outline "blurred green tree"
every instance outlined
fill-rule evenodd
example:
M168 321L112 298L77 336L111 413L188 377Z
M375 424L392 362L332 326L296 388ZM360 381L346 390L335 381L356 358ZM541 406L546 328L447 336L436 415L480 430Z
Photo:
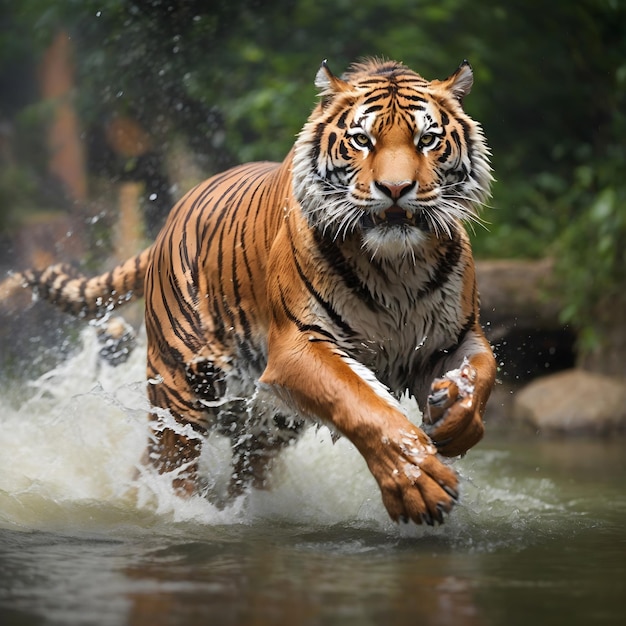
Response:
M270 4L255 0L216 0L209 4L201 0L139 2L130 0L23 0L19 3L2 2L0 52L1 117L24 120L37 102L30 92L17 102L8 86L15 77L15 68L30 63L58 29L68 29L74 41L79 85L78 108L90 138L108 117L122 113L139 121L164 151L175 136L184 136L207 175L234 163L256 159L282 159L314 103L313 77L322 58L338 73L359 57L373 55L399 59L428 78L447 77L465 57L474 65L475 90L465 103L470 113L482 122L493 149L493 164L497 179L492 206L485 214L490 230L475 232L474 243L478 256L555 256L566 303L562 320L587 330L581 335L590 346L597 340L593 314L598 301L625 291L626 187L623 172L626 155L626 4L620 0L524 0L472 2L468 0L275 0ZM0 177L0 196L11 183ZM21 158L24 168L33 168L34 159ZM102 163L94 158L91 169L96 174Z

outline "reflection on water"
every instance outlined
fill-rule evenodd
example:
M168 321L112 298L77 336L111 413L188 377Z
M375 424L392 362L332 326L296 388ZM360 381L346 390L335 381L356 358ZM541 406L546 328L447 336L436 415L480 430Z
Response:
M19 395L20 406L3 403L0 433L0 623L4 625L317 624L558 624L621 624L626 608L626 442L621 439L602 442L545 440L532 436L490 437L455 466L462 476L462 502L441 528L398 527L388 521L376 487L361 458L345 440L333 445L326 429L311 430L283 456L274 473L272 490L252 493L221 511L198 497L184 503L173 496L166 481L135 471L145 443L146 429L142 355L139 350L130 363L116 369L98 365L90 333L85 334L86 349L31 387L6 391ZM218 477L226 471L227 451L222 440L210 440L202 458L207 470Z

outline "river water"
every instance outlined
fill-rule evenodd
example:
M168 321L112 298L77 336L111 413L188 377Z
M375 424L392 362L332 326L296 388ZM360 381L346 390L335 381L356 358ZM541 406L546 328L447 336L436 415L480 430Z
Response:
M16 625L263 625L366 625L611 624L626 624L626 440L548 440L533 434L496 430L455 466L462 478L462 500L442 527L430 528L392 524L386 517L377 488L360 457L345 439L333 444L326 428L311 429L282 456L273 473L271 490L251 493L221 510L198 497L183 502L172 494L167 482L147 472L136 474L146 437L143 351L138 349L127 364L114 369L98 362L92 330L83 333L84 349L41 379L3 391L0 406L0 625ZM226 479L227 450L222 439L208 441L201 461L218 483Z

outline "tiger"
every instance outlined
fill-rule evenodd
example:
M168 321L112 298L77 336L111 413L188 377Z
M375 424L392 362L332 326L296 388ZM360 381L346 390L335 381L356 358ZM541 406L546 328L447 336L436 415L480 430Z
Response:
M150 433L144 463L166 476L179 496L212 495L210 481L200 473L199 460L203 442L214 431L229 438L233 462L226 495L229 502L253 488L269 488L272 462L310 424L325 425L354 444L377 483L385 509L392 520L432 525L443 522L459 498L459 478L450 461L467 453L484 435L483 413L496 378L495 358L481 327L475 268L467 225L482 221L479 212L489 199L492 180L491 155L482 127L462 109L473 84L473 70L466 60L446 79L429 81L400 62L371 58L352 64L342 76L335 75L324 60L315 78L318 101L282 163L258 162L239 165L196 185L175 205L151 246L103 275L89 278L59 265L14 273L12 280L72 314L91 319L106 319L114 309L132 300L144 297ZM415 401L423 414L421 426L410 421L404 395ZM348 477L337 477L338 490Z

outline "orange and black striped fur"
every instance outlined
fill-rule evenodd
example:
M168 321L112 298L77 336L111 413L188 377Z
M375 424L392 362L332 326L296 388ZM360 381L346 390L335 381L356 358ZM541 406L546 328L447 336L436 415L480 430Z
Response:
M148 348L147 367L149 400L155 409L147 458L162 472L170 472L176 488L187 495L204 489L197 465L203 434L214 428L230 437L233 451L232 496L250 485L263 486L272 456L295 436L309 418L323 422L348 438L362 454L379 486L390 517L428 523L441 522L457 498L457 474L439 457L462 455L483 437L482 413L494 382L496 362L480 327L474 262L463 222L477 220L477 208L488 198L491 179L487 148L481 127L462 110L462 100L472 86L472 68L465 62L449 79L428 81L399 63L373 60L355 65L340 79L323 64L316 79L321 98L284 162L246 164L213 177L193 189L175 206L154 245L109 273L88 280L55 267L15 276L51 301L81 316L101 316L132 298L144 295ZM409 422L397 398L408 391L425 413L422 429ZM349 476L337 476L338 490ZM164 409L177 421L163 420Z

